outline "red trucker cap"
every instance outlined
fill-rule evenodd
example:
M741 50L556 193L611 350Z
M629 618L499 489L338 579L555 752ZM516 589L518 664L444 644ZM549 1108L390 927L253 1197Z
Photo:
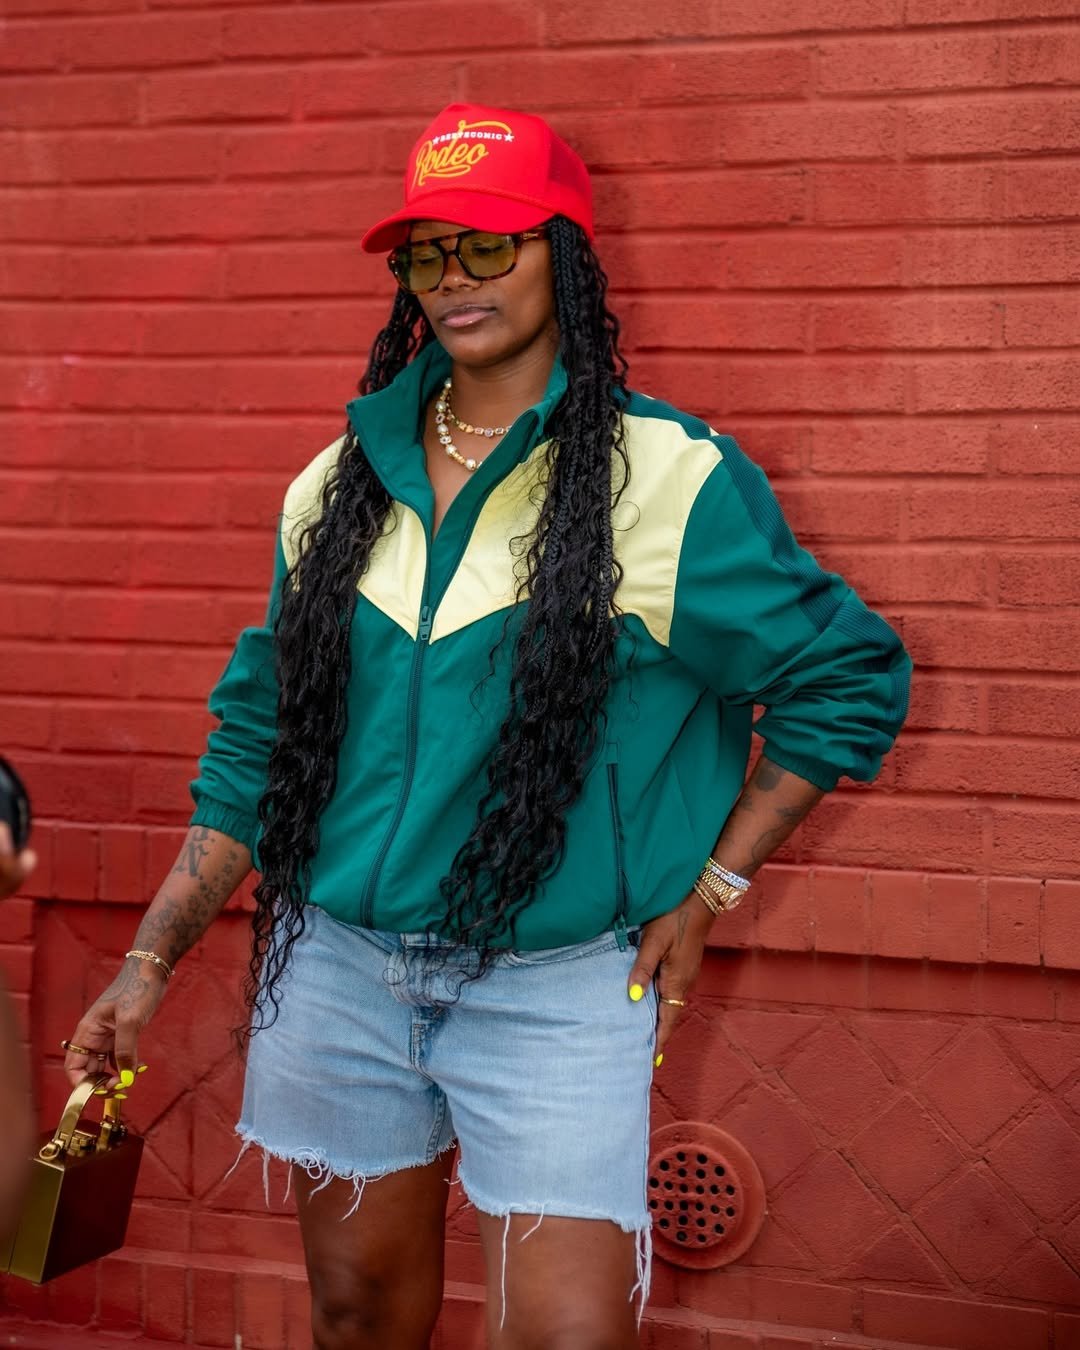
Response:
M405 174L405 205L370 228L362 238L361 247L368 252L387 252L407 241L409 223L424 218L507 234L530 229L559 213L580 225L591 239L594 233L591 183L584 162L538 115L471 104L452 104L443 109L422 134L410 153Z

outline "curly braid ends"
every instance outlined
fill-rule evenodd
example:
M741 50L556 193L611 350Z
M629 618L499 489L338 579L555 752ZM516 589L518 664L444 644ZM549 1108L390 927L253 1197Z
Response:
M607 279L581 228L558 216L549 229L560 349L569 389L549 422L544 500L527 550L518 598L528 597L514 650L507 715L498 735L474 826L441 885L447 912L441 934L468 950L468 979L484 974L496 952L512 944L515 918L533 899L541 882L558 868L565 847L565 814L579 795L601 731L614 660L616 591L622 573L613 552L612 507L630 477L620 413L627 391L617 321L606 306ZM262 879L256 888L251 960L244 990L255 1033L274 1022L280 999L279 982L303 925L313 860L319 847L319 817L334 791L338 753L345 729L351 626L358 586L391 508L391 500L351 429L347 429L338 462L325 482L319 515L297 533L297 559L284 580L275 625L279 696L277 738L269 759L267 787L260 804ZM400 292L387 324L374 341L360 393L383 389L433 336L415 297ZM612 454L622 462L619 488L613 491Z

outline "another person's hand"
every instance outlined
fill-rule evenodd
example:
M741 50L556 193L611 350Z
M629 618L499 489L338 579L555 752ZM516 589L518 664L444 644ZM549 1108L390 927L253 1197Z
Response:
M16 892L36 866L37 861L36 854L30 849L24 849L18 853L14 851L11 833L6 822L0 821L0 900Z
M86 1012L71 1035L64 1065L70 1083L75 1086L89 1074L111 1073L109 1087L119 1086L121 1091L132 1085L136 1074L146 1067L139 1064L137 1045L139 1035L155 1013L165 992L166 978L153 964L133 957L125 960L114 980Z
M629 978L629 997L640 1000L651 981L655 980L658 997L658 1019L655 1062L659 1067L665 1045L685 1005L700 971L707 936L714 917L696 894L692 892L677 908L643 925L636 963Z

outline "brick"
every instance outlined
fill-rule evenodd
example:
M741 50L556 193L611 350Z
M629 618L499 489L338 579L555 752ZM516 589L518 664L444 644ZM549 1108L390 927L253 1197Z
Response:
M1070 817L1066 809L1055 806L1023 805L992 807L990 811L990 864L996 872L1036 876L1057 875L1063 878L1080 876L1080 857L1077 852L1075 816Z
M34 754L23 756L20 767L38 813L44 817L57 817L63 820L108 821L125 819L131 805L132 763L102 758Z
M784 1219L820 1260L830 1265L849 1260L879 1234L889 1222L890 1213L857 1176L851 1167L834 1152L820 1154L785 1190L771 1200L770 1208Z
M1033 1095L1033 1088L986 1030L974 1029L945 1051L921 1078L925 1098L972 1146L980 1146L1026 1105Z
M967 33L900 38L892 36L836 40L821 49L817 88L822 92L832 94L912 92L939 89L951 92L965 88L994 87L1001 83L1002 43L998 35Z
M759 904L756 928L757 942L763 947L775 950L797 950L808 951L813 948L813 912L805 876L786 869L774 869L758 878Z
M766 233L727 240L728 278L730 287L742 289L865 287L896 286L902 281L902 240L886 235L855 235L845 232L839 236L803 234L798 250L786 246L791 241Z
M829 1024L802 1046L781 1072L782 1079L815 1114L831 1135L846 1135L884 1107L892 1094L891 1086L875 1062L849 1034L834 1024Z
M1011 285L1075 282L1080 276L1080 229L1074 226L1052 225L1018 225L1002 229L988 228L974 231L965 227L932 233L911 233L907 243L907 284L925 287Z
M840 573L868 604L915 602L936 602L977 603L986 601L988 588L985 550L940 549L913 547L889 548L880 544L838 546L825 543L817 550L818 560L830 570ZM828 531L823 529L822 538L828 539ZM910 716L905 726L911 727Z
M1000 172L994 165L951 163L947 165L921 164L901 164L819 165L812 170L814 183L814 219L824 225L840 225L915 222L941 222L986 221L995 218L995 189Z
M49 1320L82 1327L95 1321L98 1291L97 1266L91 1265L78 1268L54 1279L47 1284Z
M26 643L0 643L0 691L18 693L32 692L36 695L64 694L109 696L126 694L130 681L130 661L127 652L110 647Z
M216 1347L233 1347L235 1330L239 1325L237 1314L237 1278L231 1271L203 1268L192 1273L192 1329L198 1343Z
M0 416L0 463L12 466L23 465L40 469L44 467L66 467L73 437L78 436L80 465L85 468L101 463L113 469L133 466L136 462L134 446L134 428L131 419L105 421L82 417L47 415L10 414ZM0 605L4 597L0 591Z
M1053 1317L1053 1344L1057 1350L1076 1350L1080 1345L1080 1315L1074 1315L1059 1313L1055 1313Z
M1080 361L1073 357L1052 355L1030 356L1013 355L1006 358L982 357L977 368L965 359L920 360L914 364L914 405L923 412L943 412L947 409L978 409L1069 408L1080 377Z
M951 474L982 474L989 465L989 435L987 427L968 421L949 421L938 419L921 419L917 422L860 418L814 429L810 463L815 472L826 474L919 474L940 472L943 463Z
M1017 85L1074 84L1080 57L1080 36L1074 31L1065 30L1052 33L1021 33L1010 35L1006 43L1006 70L1009 84Z
M1046 552L1033 554L1002 554L998 566L998 603L1004 606L1074 606L1080 594L1080 556L1073 554L1054 554Z
M9 751L20 748L43 749L50 745L52 737L53 709L50 704L10 698L4 698L0 703L0 743L6 746Z
M1003 201L1001 213L1005 218L1020 221L1052 220L1058 218L1075 219L1078 186L1080 182L1080 166L1060 161L1045 161L1032 160L1007 163L1003 170Z
M742 172L733 171L725 177L726 192L717 198L715 173L657 174L638 174L633 195L628 198L619 179L599 179L595 194L598 228L700 228L781 225L800 219L804 215L805 178L793 171L762 170ZM721 279L708 273L710 280Z
M128 567L128 544L124 538L113 538L91 531L36 529L32 532L14 529L0 529L0 576L7 581L27 581L38 583L53 581L69 584L80 582L115 583L126 579Z
M243 1273L240 1278L238 1315L242 1340L254 1350L279 1350L283 1342L284 1326L284 1283L278 1276Z
M326 63L301 67L298 73L294 114L304 119L360 114L368 117L372 108L379 108L384 115L399 114L403 123L413 122L407 133L408 145L413 144L429 119L429 113L418 113L418 109L439 108L457 95L457 59L429 53L422 63L413 58L383 59L376 64L365 61L361 70L355 62L333 65Z
M24 131L0 134L0 175L6 184L50 184L59 182L63 177L57 135L53 133Z
M58 363L54 360L39 357L34 360L7 359L0 362L0 403L19 408L37 408L48 409L63 401L64 374Z
M813 901L814 925L814 946L816 950L837 953L861 954L870 952L870 900L867 873L820 867L811 870L810 885Z
M947 1283L938 1266L920 1243L904 1228L897 1226L857 1256L844 1271L845 1276L865 1282L945 1287ZM851 1350L863 1350L861 1343ZM873 1350L869 1345L864 1350Z
M1074 1207L1080 1196L1080 1138L1074 1124L1066 1122L1059 1110L1050 1102L1043 1102L1005 1137L993 1146L987 1155L989 1163L1005 1185L1016 1194L1044 1221L1055 1220Z
M1077 331L1080 326L1080 297L1073 295L1052 295L1037 297L1027 295L1008 296L1004 306L1005 341L1006 347L1068 347L1074 345Z
M931 804L895 798L887 802L842 791L826 798L803 824L803 846L805 861L904 869L914 855L927 870L968 870L983 860L978 814L963 802L950 801Z
M802 31L829 31L856 28L866 29L895 27L902 22L902 10L897 0L825 0L809 9L792 7L788 0L731 0L717 12L716 19L722 35L737 35L761 33L794 33Z
M43 586L16 586L8 585L0 589L0 628L11 637L54 637L59 631L59 591Z
M909 731L931 730L972 732L979 729L981 684L977 681L950 674L937 676L922 671L911 689L909 712L905 727Z
M988 917L987 960L994 962L1003 962L1011 964L1038 965L1040 961L1039 917L1042 889L1041 882L1018 878L990 878L987 883Z
M137 1261L111 1255L103 1259L98 1270L99 1295L98 1322L102 1327L123 1331L142 1330L142 1290L144 1274L142 1265Z
M978 971L978 1011L984 1015L999 1018L1049 1021L1057 1016L1057 1004L1064 1001L1057 982L1044 972L1010 966L985 966Z
M137 539L134 562L134 580L141 586L170 585L229 587L244 585L254 588L266 587L269 542L265 533L257 531L228 534L207 530L203 531L173 531L159 534L145 533Z
M866 348L886 350L972 348L991 347L996 333L997 312L993 302L982 297L934 297L903 299L838 300L816 304L813 308L813 337L816 350L857 350Z
M984 1168L977 1167L964 1174L914 1211L914 1218L919 1227L965 1282L973 1283L984 1279L1004 1264L1031 1235L1031 1227L1014 1203L990 1179Z
M187 1322L188 1280L186 1271L181 1267L159 1263L147 1268L144 1292L144 1307L145 1329L147 1336L166 1341L184 1341Z
M34 249L33 251L11 247L5 249L3 276L5 298L58 297L63 290L62 281L63 253L59 250Z
M149 703L144 705L94 705L60 706L57 715L56 744L62 750L98 752L141 752L155 754L199 754L204 746L211 719L203 710L185 705L177 707Z
M948 22L953 24L1030 19L1072 18L1074 14L1070 0L950 0ZM906 14L907 22L912 25L927 23L937 25L942 22L942 12L939 0L909 0Z
M1068 969L1080 969L1080 916L1077 912L1077 904L1080 899L1080 886L1074 881L1053 879L1046 881L1043 898L1041 936L1043 959L1047 965Z
M676 1302L680 1307L730 1322L753 1321L756 1333L771 1330L767 1324L814 1325L823 1329L846 1331L851 1327L853 1302L851 1290L814 1279L784 1279L730 1266L713 1273L682 1270L677 1273Z
M1075 540L1080 533L1080 486L1015 483L984 483L980 487L923 485L912 486L909 496L909 530L913 539L1032 539L1040 541L1056 539Z
M211 128L186 129L155 128L148 130L136 130L72 135L63 142L60 151L66 173L74 182L136 182L144 180L188 180L214 177L218 173L222 141L221 134Z
M91 410L140 409L170 411L185 407L193 413L215 409L219 401L217 377L220 369L207 363L177 362L151 365L137 362L110 362L87 359L71 372L71 403Z
M628 300L620 309L620 319L629 345L700 349L704 333L708 333L711 347L729 349L802 350L808 307L798 302L761 300L728 300L718 297L687 298L674 305L666 300L643 297Z
M1074 667L1071 653L1080 648L1080 622L1069 617L1002 613L975 615L956 612L951 614L909 615L902 620L904 641L916 664L943 667L1029 671L1071 671Z
M185 298L215 297L218 293L219 259L209 248L156 247L151 249L106 250L92 255L88 252L70 258L66 286L69 294L85 298L140 297ZM148 381L154 374L161 381L162 373L144 366L137 370L140 377ZM73 386L73 398L79 397L80 387L76 381Z
M161 591L132 591L116 589L110 591L83 590L79 595L65 595L59 626L60 634L66 638L134 642L219 642L229 640L235 635L235 629L225 633L215 618L213 600L203 592Z
M208 499L205 480L199 476L161 475L91 475L71 474L65 482L65 512L68 523L76 525L111 526L214 524L214 502Z
M190 15L142 14L137 16L86 20L68 20L64 22L65 58L73 67L122 68L142 69L158 65L177 65L214 60L220 56L220 17L211 13Z
M990 429L989 436L996 466L1003 475L1042 475L1076 472L1076 437L1080 432L1080 423L1066 419L1039 418L1014 420Z
M136 461L147 469L177 471L211 469L220 475L258 470L286 474L285 482L297 474L316 454L343 433L344 413L337 417L306 418L294 415L286 419L255 415L198 417L164 416L144 419L138 426Z
M754 99L796 97L806 94L810 80L811 48L792 45L740 45L734 48L682 49L677 54L658 49L645 49L637 59L642 103L671 103L729 101L749 97ZM572 55L559 53L557 69L563 69L567 98L572 94L571 81L585 74L585 85L602 79L603 72L590 69L598 54L590 53L577 58L583 65L572 64ZM626 66L615 68L617 81L625 80ZM610 56L612 62L626 62L625 53ZM545 101L551 97L550 86L544 82ZM473 62L465 70L469 80ZM505 65L505 56L498 57L499 65Z
M1049 1315L1046 1311L991 1303L984 1299L950 1299L906 1292L868 1289L864 1293L863 1331L871 1337L892 1340L918 1341L928 1345L948 1344L959 1350L1000 1350L1004 1344L1011 1350L1045 1350L1049 1333Z
M144 862L144 835L142 830L121 825L110 825L100 830L100 894L103 899L138 903L145 899L143 882Z
M137 238L139 231L139 203L130 193L107 190L81 191L77 194L61 189L20 189L0 194L4 211L0 217L0 231L4 238L26 243L62 242L74 244L127 242ZM6 310L13 320L25 324L31 320L34 312L32 306ZM77 317L78 311L67 310L66 315L69 323ZM101 312L96 317L103 322L108 321L108 312Z
M135 123L138 111L138 80L131 76L64 75L60 76L35 75L27 77L8 77L0 82L5 98L7 128L104 126Z
M904 1212L918 1199L948 1176L964 1160L961 1152L911 1096L903 1095L849 1142L848 1151ZM925 1266L927 1259L923 1256L920 1264ZM897 1278L895 1273L884 1278Z
M877 412L900 411L904 401L904 373L900 366L880 359L840 358L796 358L782 357L770 361L760 358L733 358L729 365L729 406L732 411L774 412L822 412L846 410Z
M1080 1305L1080 1276L1072 1266L1067 1264L1049 1242L1040 1240L1033 1243L995 1277L991 1287L992 1293L1073 1307Z
M913 158L989 153L1043 153L1049 151L1075 151L1080 145L1080 101L1075 98L1015 95L1004 101L993 99L963 99L909 105L905 111L905 152Z
M381 190L364 177L354 182L311 183L303 193L276 184L248 183L236 186L168 185L145 189L141 197L143 233L147 239L207 241L298 237L339 236L355 228L355 221L373 216ZM293 344L286 337L281 344L286 350Z
M0 330L0 349L17 353L50 354L54 353L129 354L136 350L136 315L132 312L97 306L39 305L29 306L6 306L0 314L0 321L8 325Z
M731 163L828 160L877 159L894 157L897 147L897 118L894 108L870 104L808 105L795 108L777 106L764 109L738 106L724 116L721 133L724 159Z
M822 494L814 483L786 482L776 487L785 514L797 538L805 541L852 538L861 539L893 539L897 534L903 498L900 489L882 486L870 495L863 484L831 484L828 494Z
M249 245L231 250L226 261L226 294L232 296L328 294L337 297L344 291L353 294L381 294L385 292L382 271L376 260L364 255L354 244L332 243L293 243L286 245Z
M144 647L131 653L131 676L132 692L136 698L165 699L186 699L204 705L212 687L220 676L230 653L224 649L187 649L182 662L177 661L175 649Z
M293 100L292 80L279 70L265 71L215 69L195 72L173 72L150 75L146 81L146 101L147 119L149 123L218 122L239 119L284 117L289 113ZM260 11L264 20L267 11Z
M1080 791L1080 750L1062 742L1037 743L1031 742L974 741L970 738L947 738L940 736L923 741L907 736L894 751L897 787L909 790L999 794L1015 794L1074 799Z
M192 759L156 757L135 763L133 775L133 795L136 819L158 821L165 819L178 823L190 817L192 805L188 790L188 784L192 775Z
M257 126L229 128L223 134L223 172L226 179L253 177L298 177L322 174L358 174L372 171L378 163L379 135L371 125L311 125L291 124L286 126Z

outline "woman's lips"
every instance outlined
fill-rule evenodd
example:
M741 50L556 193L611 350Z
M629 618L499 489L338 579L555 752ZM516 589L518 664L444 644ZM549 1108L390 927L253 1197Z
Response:
M444 325L455 329L472 326L480 322L495 312L490 308L470 306L452 309L441 317L440 322Z

